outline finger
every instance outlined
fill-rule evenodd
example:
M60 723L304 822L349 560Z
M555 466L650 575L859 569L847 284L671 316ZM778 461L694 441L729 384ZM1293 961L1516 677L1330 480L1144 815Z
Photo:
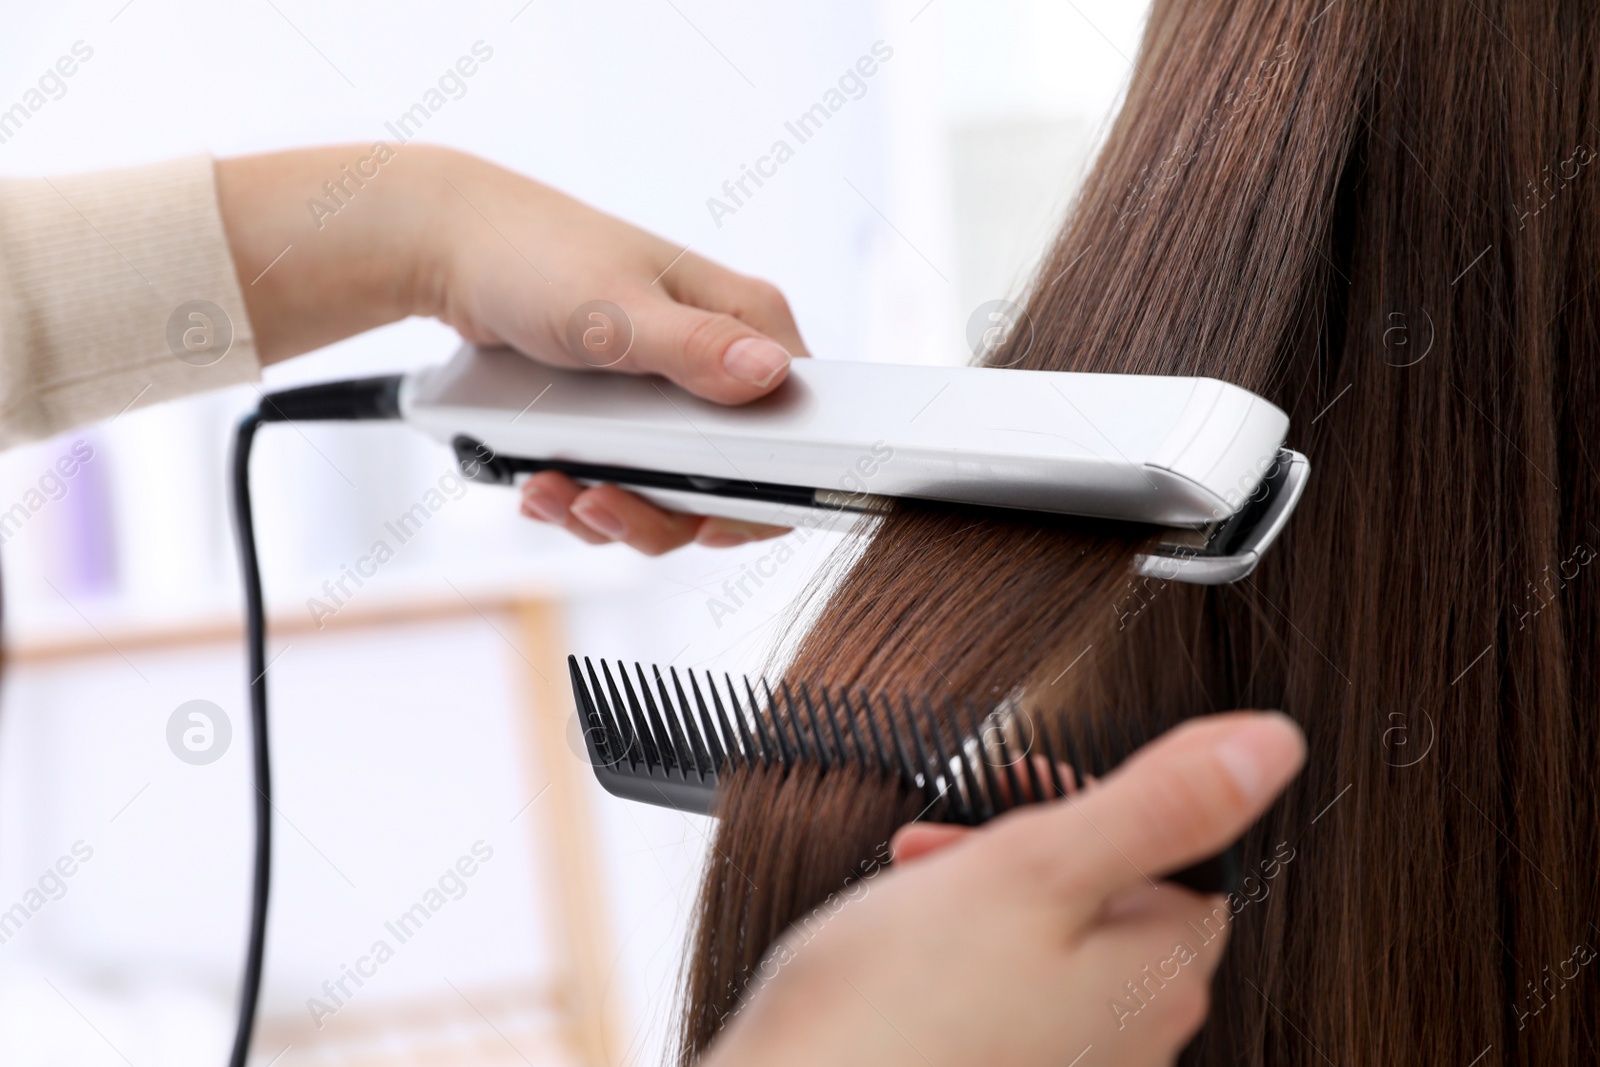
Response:
M909 863L934 853L964 838L970 831L966 828L958 825L915 822L901 827L891 839L891 849L894 862L898 864Z
M530 475L520 486L520 509L524 515L537 521L560 525L567 521L570 504L581 490L574 481L565 475L554 471L542 471Z
M567 476L554 471L543 471L529 476L521 485L520 512L528 518L562 527L591 544L611 543L614 539L573 513L572 506L586 490ZM691 540L706 547L724 548L772 538L787 532L787 528L726 518L685 515L681 518L699 522ZM659 508L634 494L619 490L629 500L623 506L631 516L635 503L648 511L643 512L646 529L658 529L672 524L675 513ZM604 509L608 495L599 498L599 506ZM607 519L601 518L597 522L603 525ZM589 515L592 520L597 513L591 511Z
M699 516L665 510L615 485L606 484L583 490L572 503L571 511L578 521L606 540L622 542L646 555L659 555L692 542L705 518Z
M752 326L727 313L706 310L673 301L663 293L628 310L634 333L630 349L615 365L617 370L660 374L698 396L720 403L735 404L747 402L776 388L786 377L791 357L787 349Z
M659 555L693 542L708 547L725 548L772 537L787 531L783 528L725 518L713 518L661 508L640 496L615 485L603 485L582 491L571 506L572 515L589 530L605 540L620 541L647 555Z
M663 275L661 281L667 292L679 302L709 311L725 313L748 324L786 348L795 357L809 356L786 299L778 288L770 283L740 274L691 253L682 257L677 264Z
M572 503L582 491L582 487L565 475L554 471L543 471L531 475L522 483L520 507L522 514L529 518L561 527L589 544L602 544L609 540L585 525L572 515L570 509Z
M701 525L695 539L696 543L706 547L721 548L733 547L750 542L767 540L789 532L789 528L720 517L707 517Z
M1219 851L1236 839L1261 814L1304 763L1305 739L1293 722L1279 713L1237 713L1198 718L1165 734L1136 753L1104 781L1070 802L1042 809L1034 844L1057 858L1050 870L1071 911L1094 910L1124 886L1155 880Z

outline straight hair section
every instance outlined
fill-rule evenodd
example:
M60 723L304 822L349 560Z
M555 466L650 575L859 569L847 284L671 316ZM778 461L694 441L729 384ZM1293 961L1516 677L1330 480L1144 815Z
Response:
M1249 905L1239 910L1207 1024L1183 1056L1186 1064L1592 1064L1600 1057L1600 975L1591 973L1600 920L1600 681L1596 675L1597 425L1600 407L1600 179L1589 166L1600 138L1600 8L1591 1L1156 0L1118 118L1025 302L1032 344L999 350L995 364L1034 369L1215 376L1263 395L1291 414L1291 444L1311 457L1314 473L1293 522L1255 574L1234 586L1203 588L1132 578L1129 564L1150 530L1079 523L1036 526L908 505L881 522L798 645L785 673L814 682L987 701L1013 696L1055 730L1149 738L1187 717L1234 708L1283 708L1305 728L1311 748L1306 770L1243 842ZM682 1062L698 1058L761 974L774 941L879 869L888 837L918 806L881 779L834 771L733 774L725 786L688 964Z

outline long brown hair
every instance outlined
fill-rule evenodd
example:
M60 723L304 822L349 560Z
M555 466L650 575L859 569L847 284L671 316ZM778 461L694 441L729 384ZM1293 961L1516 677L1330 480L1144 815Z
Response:
M886 518L798 646L789 674L828 682L986 698L1021 690L1033 710L1070 728L1100 720L1150 737L1185 717L1237 707L1283 708L1304 726L1311 748L1305 772L1242 845L1255 889L1238 913L1207 1023L1184 1063L1588 1063L1600 1056L1600 976L1586 968L1600 942L1600 664L1592 653L1600 625L1593 561L1599 542L1595 441L1600 399L1600 176L1588 173L1600 124L1600 9L1590 0L1156 0L1121 114L1027 299L1032 346L1000 351L998 363L1027 368L1215 376L1267 396L1291 415L1291 443L1313 459L1312 481L1288 531L1251 578L1209 589L1129 578L1128 563L1147 530L1009 525L926 506ZM752 982L773 939L878 865L888 832L911 813L896 787L835 773L737 776L727 784L690 961L684 1062L701 1053Z

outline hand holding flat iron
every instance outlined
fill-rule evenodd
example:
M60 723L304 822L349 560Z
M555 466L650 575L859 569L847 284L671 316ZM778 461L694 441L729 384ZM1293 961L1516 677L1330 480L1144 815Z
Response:
M403 144L376 158L368 147L338 146L221 160L216 166L219 202L236 263L273 263L244 291L262 363L272 363L412 315L437 317L477 344L507 344L544 363L634 374L658 374L709 400L736 405L766 394L784 381L791 358L808 355L785 299L773 285L729 270L518 174L465 154L438 147ZM524 482L521 506L525 516L558 525L590 543L622 542L650 555L693 542L720 548L777 535L782 528L665 511L611 484L584 489L563 474L543 471ZM328 175L343 176L352 160L365 161L364 181L346 180L338 212L306 212L307 197L325 197Z

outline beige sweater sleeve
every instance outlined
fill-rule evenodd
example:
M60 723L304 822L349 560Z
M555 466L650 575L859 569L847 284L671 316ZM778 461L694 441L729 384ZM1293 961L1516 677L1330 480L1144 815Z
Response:
M221 220L211 158L200 156L144 167L61 178L0 181L0 449L167 399L258 379L259 367L251 329Z

